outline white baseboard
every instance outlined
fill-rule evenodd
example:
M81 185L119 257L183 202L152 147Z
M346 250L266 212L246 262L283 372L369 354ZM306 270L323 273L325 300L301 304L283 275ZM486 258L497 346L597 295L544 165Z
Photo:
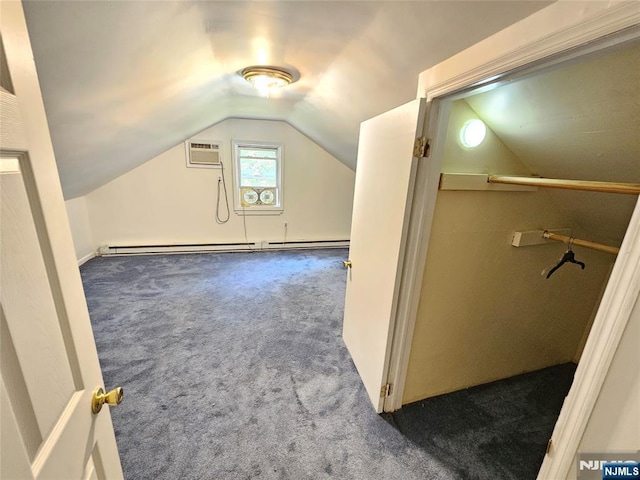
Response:
M78 264L78 266L81 266L88 261L96 257L96 253L94 252L92 252L82 257L77 260Z
M140 255L163 254L194 253L219 252L260 251L294 249L333 248L349 248L349 240L315 240L311 241L301 240L297 241L277 242L235 243L200 244L162 245L117 245L101 246L98 250L100 256L119 255Z

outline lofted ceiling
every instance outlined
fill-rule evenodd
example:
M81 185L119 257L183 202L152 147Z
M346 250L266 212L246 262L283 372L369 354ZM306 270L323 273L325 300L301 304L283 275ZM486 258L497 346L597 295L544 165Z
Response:
M284 119L350 167L355 168L359 123L414 98L418 73L551 3L538 1L263 1L251 2L239 1L34 1L23 2L65 198L83 195L143 163L210 126L227 118ZM251 64L269 64L294 67L300 72L301 80L268 99L259 96L236 72Z
M549 178L640 183L640 44L636 42L563 65L511 82L489 91L469 97L465 100L532 173ZM569 191L548 189L548 193L563 210L595 240L619 243L623 237L638 196Z

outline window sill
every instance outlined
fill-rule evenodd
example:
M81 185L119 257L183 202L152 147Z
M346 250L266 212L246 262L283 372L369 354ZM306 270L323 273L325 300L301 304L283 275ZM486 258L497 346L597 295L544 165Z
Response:
M246 210L238 209L234 209L234 213L239 216L268 216L283 215L283 209L273 210L256 210L244 209Z

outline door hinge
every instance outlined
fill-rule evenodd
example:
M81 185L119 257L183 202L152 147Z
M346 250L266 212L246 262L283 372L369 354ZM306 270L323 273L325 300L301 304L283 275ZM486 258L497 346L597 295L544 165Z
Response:
M380 392L380 397L386 397L390 396L393 392L393 385L391 384L386 384L382 386Z
M549 454L551 452L552 446L552 439L549 439L546 450L546 454Z
M415 139L414 145L413 156L419 158L428 157L430 153L430 140L423 136Z

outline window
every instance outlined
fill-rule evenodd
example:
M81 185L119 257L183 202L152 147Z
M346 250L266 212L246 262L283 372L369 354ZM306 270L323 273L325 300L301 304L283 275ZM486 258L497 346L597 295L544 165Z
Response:
M234 179L235 187L234 191L235 209L237 213L252 214L274 214L281 213L283 209L282 172L282 144L245 142L236 141L234 145Z

